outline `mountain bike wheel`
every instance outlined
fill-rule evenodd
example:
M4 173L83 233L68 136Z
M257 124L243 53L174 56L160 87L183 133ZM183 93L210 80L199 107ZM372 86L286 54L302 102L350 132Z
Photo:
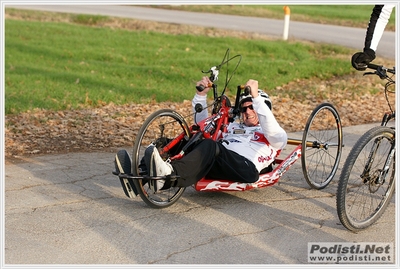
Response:
M326 103L322 103L313 110L308 119L303 133L301 154L302 168L303 174L307 182L312 188L319 189L325 188L332 180L338 168L341 156L343 139L342 128L339 114L332 104Z
M395 130L389 127L377 126L366 132L356 143L350 152L346 160L341 173L338 185L336 203L338 216L344 227L351 231L356 232L368 227L377 221L383 213L388 205L394 192L395 186L395 155L393 150L395 142ZM388 168L387 173L382 173L385 166ZM385 163L390 157L390 163L388 167ZM365 168L369 166L369 172L365 173ZM369 158L373 152L373 159ZM388 156L392 152L394 156Z
M189 128L184 118L176 112L170 109L162 109L151 114L145 121L138 132L135 141L132 157L132 174L135 176L147 175L147 170L144 164L143 158L145 150L151 144L155 145L157 149L164 147L167 143L181 134L184 133L187 139L189 136ZM163 190L162 189L154 193L147 184L148 180L142 179L135 179L134 183L139 194L143 201L148 205L154 208L164 208L170 206L176 202L184 192L185 188L177 187L173 187ZM169 157L178 153L184 145L185 141L183 138L179 143L168 152L161 157L165 160Z

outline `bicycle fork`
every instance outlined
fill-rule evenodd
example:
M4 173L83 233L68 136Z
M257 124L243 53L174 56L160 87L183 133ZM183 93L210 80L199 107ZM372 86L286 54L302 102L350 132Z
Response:
M384 184L385 180L386 177L391 165L395 155L395 146L394 139L392 143L391 141L391 146L389 154L388 154L384 164L383 169L377 169L376 173L371 174L371 168L376 156L376 154L380 146L381 142L383 138L382 137L380 138L376 138L373 144L373 146L369 154L368 159L363 172L360 176L361 179L363 179L363 183L365 184L369 182L370 184L379 185L377 186Z

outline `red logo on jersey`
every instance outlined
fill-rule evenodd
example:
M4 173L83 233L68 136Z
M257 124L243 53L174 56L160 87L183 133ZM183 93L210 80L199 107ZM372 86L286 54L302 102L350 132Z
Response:
M259 156L258 158L258 162L260 163L269 162L274 159L271 157L275 154L274 153L273 149L270 149L270 152L268 156L268 154L265 156Z
M255 132L253 136L252 142L253 141L254 141L266 144L266 145L270 145L268 140L266 138L263 133L257 132Z

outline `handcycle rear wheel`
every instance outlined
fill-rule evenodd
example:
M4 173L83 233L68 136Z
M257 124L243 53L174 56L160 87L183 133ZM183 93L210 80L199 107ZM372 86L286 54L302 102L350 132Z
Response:
M351 150L344 164L339 180L336 200L337 212L340 220L344 227L351 231L356 232L365 229L377 221L381 216L390 202L394 192L395 186L395 156L392 157L387 173L382 173L391 150L395 142L395 131L388 127L378 126L369 130L359 139ZM364 172L366 167L370 167L368 173Z
M339 114L333 105L329 103L322 103L313 110L308 119L303 133L301 154L302 168L303 174L308 184L315 189L323 189L331 182L338 168L341 156L343 139L342 128Z
M162 109L151 114L145 121L139 130L135 140L132 157L132 172L133 176L139 176L148 175L143 160L144 152L147 147L152 144L158 149L165 146L170 141L183 133L185 134L187 139L189 136L189 129L185 120L180 114L173 110L169 109ZM163 208L173 205L181 196L186 188L172 187L164 190L162 189L154 193L149 187L146 179L135 179L134 182L140 196L145 203L151 207L156 208ZM161 157L165 160L169 157L178 153L182 148L184 144L184 138L182 141Z

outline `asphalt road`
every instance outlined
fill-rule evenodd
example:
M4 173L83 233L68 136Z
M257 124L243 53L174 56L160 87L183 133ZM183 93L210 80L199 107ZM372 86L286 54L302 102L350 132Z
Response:
M243 268L255 265L308 265L307 246L309 242L351 242L355 243L368 242L395 243L395 206L394 199L380 220L373 226L357 234L348 231L341 225L336 212L335 198L338 176L323 190L311 190L303 178L300 161L296 162L275 186L243 192L198 192L188 187L177 203L166 209L151 209L139 197L132 199L125 196L117 177L112 175L114 155L118 149L112 149L107 152L49 155L25 158L20 161L6 165L5 178L5 258L4 263L8 266L51 265L53 269L58 265L134 265L136 269L141 266L174 264L217 265L232 268L232 264L241 264ZM356 139L373 125L344 127L344 140L345 144L342 162ZM299 134L289 134L293 139ZM282 154L288 153L289 147Z
M137 6L97 5L22 5L18 6L14 5L6 6L7 7L15 7L27 9L69 13L87 14L112 16L162 22L193 25L244 31L261 33L281 38L283 36L284 22L284 16L282 13L282 20L227 15L223 15L204 13L199 13L149 8ZM290 21L289 26L289 38L341 45L359 50L363 48L366 28L358 28L318 24ZM395 58L395 32L385 32L382 37L377 50L377 55L391 59Z
M116 148L103 152L23 157L19 162L7 163L5 167L4 218L5 222L4 247L2 263L3 268L21 268L45 265L53 268L86 265L105 267L120 265L132 266L136 268L172 264L175 268L179 264L210 265L231 268L235 263L247 268L256 265L286 265L311 267L308 263L307 246L309 242L354 242L376 242L395 243L395 206L394 199L380 220L368 229L357 234L347 231L339 222L336 211L335 196L340 165L337 175L328 187L322 190L312 190L303 179L299 160L275 186L243 192L200 193L189 187L178 202L170 207L162 210L149 208L139 197L132 199L126 197L117 178L111 174ZM374 125L364 125L344 128L344 150L342 158L343 163L349 150L359 136ZM79 6L80 13L88 12L84 6ZM133 9L125 7L130 15ZM288 134L292 137L299 134Z

